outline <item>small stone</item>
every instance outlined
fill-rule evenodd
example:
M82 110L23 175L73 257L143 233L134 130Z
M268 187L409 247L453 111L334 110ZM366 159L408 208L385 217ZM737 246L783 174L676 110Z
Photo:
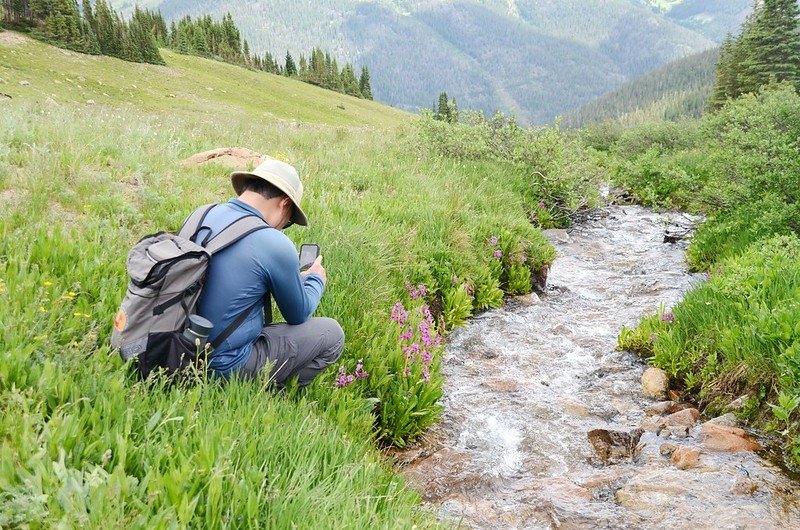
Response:
M698 410L694 408L689 408L674 413L666 417L665 420L667 426L693 427L700 415Z
M742 429L734 427L729 427L712 423L706 423L702 425L701 434L701 440L703 448L714 451L725 452L745 452L760 451L764 448L755 441Z
M683 397L683 393L682 391L674 390L670 390L668 393L668 398L673 401L678 402L680 402Z
M663 418L654 416L649 416L644 418L638 427L646 432L650 432L658 434L665 428L666 424Z
M736 427L739 425L739 421L737 417L732 413L727 413L723 415L712 419L707 422L708 423L725 426L726 427Z
M692 448L685 446L680 446L672 453L671 460L672 464L679 469L685 470L699 466L699 461L700 451L696 448Z
M661 416L667 414L671 414L687 408L686 406L672 401L661 401L648 406L645 410L645 414L652 416Z
M677 450L679 446L677 444L670 442L664 442L660 447L660 452L662 455L669 456L673 454Z
M646 370L642 376L641 380L643 393L648 397L659 399L666 397L669 387L669 379L667 373L660 369L651 367Z
M689 435L689 431L690 427L684 426L668 426L661 431L660 435L667 438L671 437L680 438L687 438Z
M605 463L614 463L623 459L632 458L636 458L640 452L639 442L643 432L641 429L636 429L630 432L614 431L603 429L595 429L587 433L588 439L598 457Z
M94 105L95 103L96 102L92 99L90 99L86 101L86 104L89 105Z
M22 86L29 86L30 84L30 82L26 80L22 80L18 83Z
M166 97L170 98L174 98L176 97L175 94L170 93L169 95L168 93Z
M528 307L536 305L540 303L541 301L539 297L536 293L532 293L515 297L516 301L523 306Z
M744 476L738 476L730 492L734 495L744 496L745 495L752 495L758 490L758 486L754 482L753 480L748 477Z

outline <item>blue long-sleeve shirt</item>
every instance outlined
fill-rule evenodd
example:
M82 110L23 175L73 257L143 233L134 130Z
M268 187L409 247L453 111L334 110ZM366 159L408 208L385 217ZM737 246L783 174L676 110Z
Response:
M225 376L244 365L250 354L254 343L264 326L263 303L266 292L270 292L287 324L299 324L311 317L318 305L324 290L324 280L317 274L300 275L299 257L292 241L279 230L268 228L254 232L213 256L206 278L206 283L198 303L198 313L212 322L214 326L209 341L215 340L243 311L257 303L241 326L228 337L210 356L209 366L216 374ZM263 217L255 208L237 199L232 199L227 203L216 206L207 215L203 225L210 229L212 237L238 218L248 215ZM204 230L199 234L198 241L202 240L208 232Z

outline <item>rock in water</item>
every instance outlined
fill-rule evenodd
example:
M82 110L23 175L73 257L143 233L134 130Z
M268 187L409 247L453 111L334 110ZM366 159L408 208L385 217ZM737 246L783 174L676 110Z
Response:
M643 375L641 380L643 393L648 397L659 399L663 399L666 396L669 389L669 378L666 372L660 369L651 367L646 370Z
M588 432L587 437L598 457L606 464L617 462L624 459L637 458L639 451L639 441L644 431L641 429L636 429L630 432L615 431L611 431L604 429L596 429Z
M758 490L758 486L748 477L742 476L738 476L730 492L734 495L744 496L745 495L752 495Z
M699 461L700 452L698 449L685 446L680 446L672 453L671 460L672 464L679 469L685 470L699 466Z
M672 414L665 418L665 422L667 426L693 427L700 415L699 411L693 408L689 408Z
M723 452L742 452L759 451L764 450L762 446L751 438L743 429L721 425L713 423L704 423L701 431L702 445L705 449Z

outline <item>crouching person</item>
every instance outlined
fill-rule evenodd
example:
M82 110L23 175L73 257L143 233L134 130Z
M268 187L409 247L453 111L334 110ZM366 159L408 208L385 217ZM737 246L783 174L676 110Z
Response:
M308 385L313 378L338 359L344 347L344 334L336 319L312 317L324 292L327 276L320 255L307 270L301 272L296 247L282 231L292 224L307 225L308 220L300 205L303 187L295 167L277 160L267 159L252 171L238 171L231 174L233 187L238 197L209 209L196 234L195 241L209 241L228 226L244 216L259 216L266 224L266 228L254 231L213 256L198 306L198 313L215 324L208 340L219 344L210 355L208 367L218 376L254 378L271 365L270 379L279 387L295 376L300 386ZM271 323L271 297L287 322ZM230 334L226 337L219 337L224 331Z

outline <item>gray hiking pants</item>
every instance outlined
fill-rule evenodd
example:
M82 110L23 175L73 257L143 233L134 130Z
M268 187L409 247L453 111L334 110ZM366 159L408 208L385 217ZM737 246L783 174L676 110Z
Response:
M256 378L268 362L272 364L270 378L277 387L281 387L291 378L297 375L299 386L309 385L315 376L338 359L344 349L344 333L338 322L330 318L319 317L310 319L300 325L291 325L284 323L272 324L264 328L254 344L249 359L239 371L240 376L246 378Z

